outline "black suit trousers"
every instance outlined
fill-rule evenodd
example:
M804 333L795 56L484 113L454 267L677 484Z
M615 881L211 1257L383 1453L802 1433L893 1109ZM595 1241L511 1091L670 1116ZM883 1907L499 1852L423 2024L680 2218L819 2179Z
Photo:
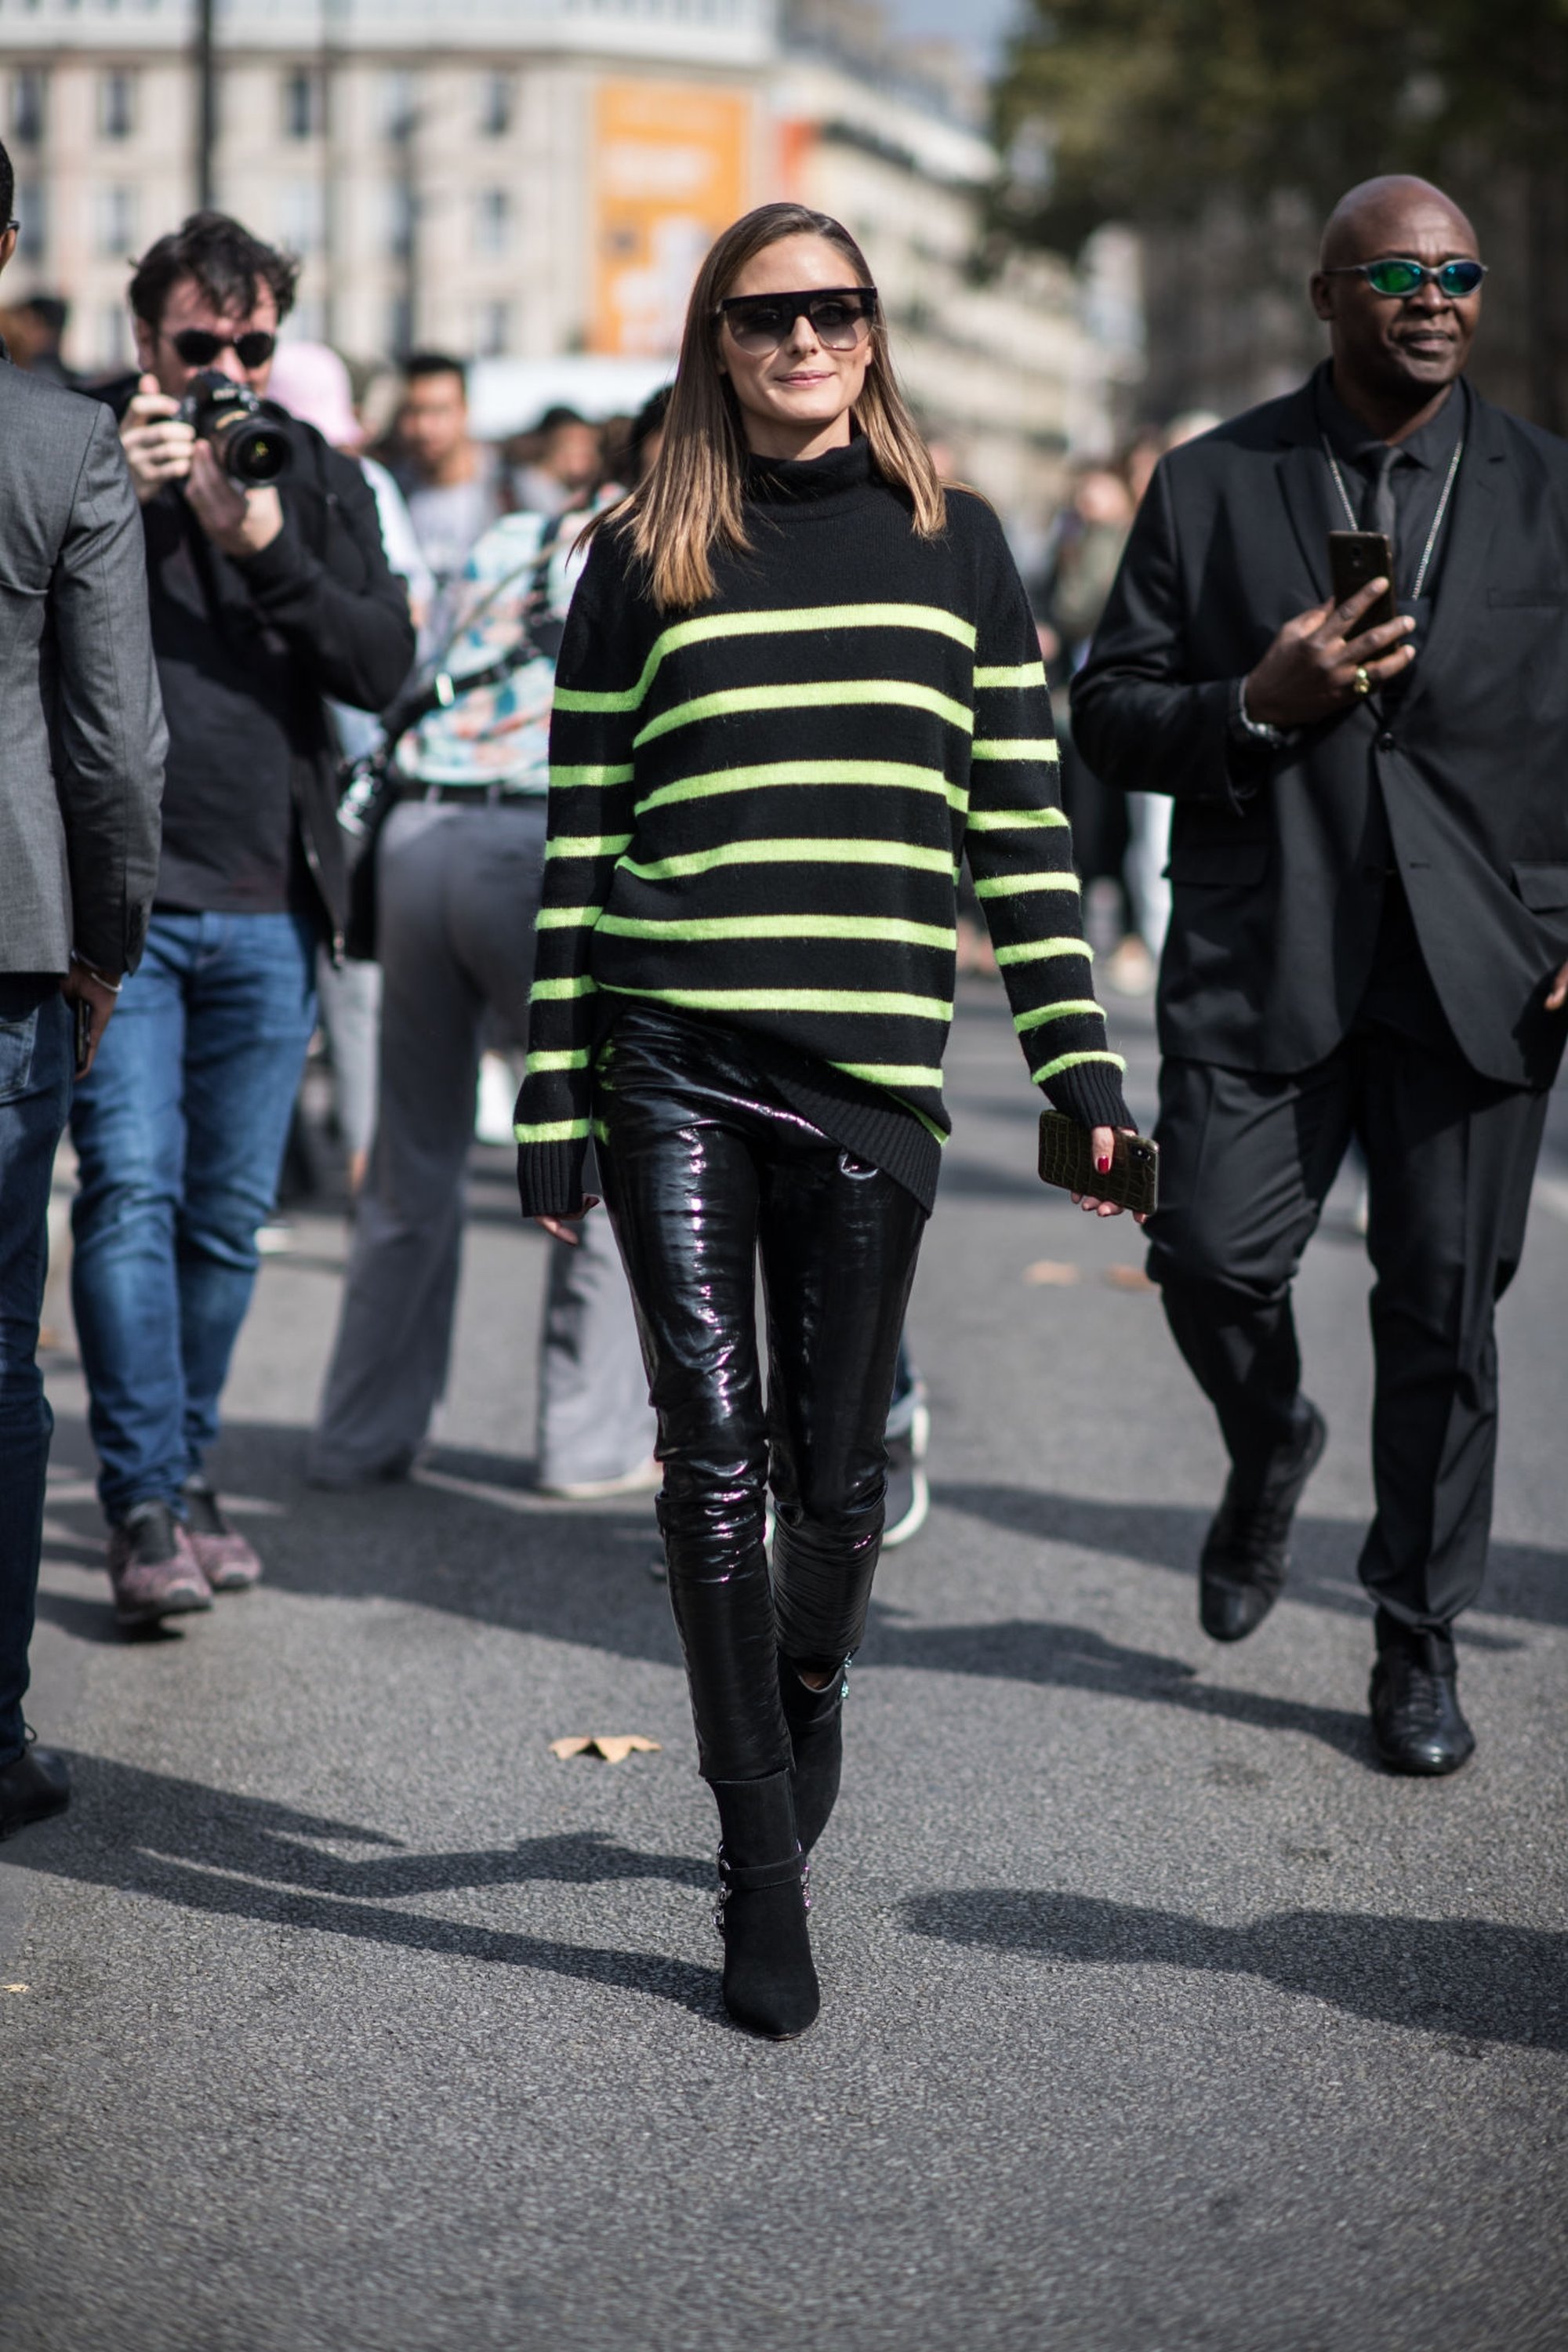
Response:
M1358 1570L1380 1612L1415 1630L1438 1632L1476 1599L1484 1580L1499 1414L1494 1309L1519 1265L1548 1097L1480 1077L1456 1052L1417 1044L1380 1025L1362 1024L1324 1062L1288 1076L1237 1070L1180 1056L1166 1059L1161 1083L1162 1208L1151 1224L1150 1266L1178 1346L1215 1409L1240 1483L1260 1475L1297 1426L1300 1370L1290 1284L1351 1139L1359 1139L1368 1170L1370 1255L1377 1278L1369 1302L1375 1368L1373 1447L1375 1512Z

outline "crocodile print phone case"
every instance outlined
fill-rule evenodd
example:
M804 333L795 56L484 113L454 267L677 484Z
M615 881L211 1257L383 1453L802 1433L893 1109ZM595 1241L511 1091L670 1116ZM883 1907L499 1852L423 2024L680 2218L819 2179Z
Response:
M1110 1174L1100 1174L1094 1166L1089 1131L1062 1112L1048 1108L1040 1114L1038 1173L1043 1182L1072 1192L1089 1194L1135 1213L1150 1213L1157 1207L1159 1147L1147 1138L1116 1132L1112 1165Z

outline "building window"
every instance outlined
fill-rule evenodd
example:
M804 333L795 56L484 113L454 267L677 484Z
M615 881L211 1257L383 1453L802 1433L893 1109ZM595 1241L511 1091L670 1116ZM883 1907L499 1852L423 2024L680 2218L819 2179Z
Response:
M512 305L505 300L494 300L480 305L478 314L475 344L479 355L485 357L502 357L510 351L512 341Z
M494 257L506 254L510 238L510 211L509 193L503 188L486 188L478 192L476 198L476 248L480 255Z
M15 70L11 78L10 129L14 141L22 145L37 144L44 137L46 121L47 77L42 69L30 68Z
M413 310L411 301L407 294L398 294L389 305L387 325L387 348L395 359L400 361L407 355L413 345Z
M135 125L136 76L130 70L112 70L100 76L98 85L98 117L100 136L108 140L125 140L133 136Z
M484 136L504 137L511 129L513 110L513 83L510 74L496 71L482 76L480 87L479 126Z
M99 187L95 196L96 247L100 257L107 258L128 258L137 244L136 223L136 190L132 187L112 184Z
M281 241L288 250L303 258L321 252L325 244L325 199L322 183L317 179L286 181L279 186L277 215Z
M385 185L386 250L393 259L406 259L414 250L416 212L415 191L405 180L391 180Z
M411 136L416 121L415 76L407 69L395 68L384 74L382 86L382 125L384 135L391 141L405 141Z
M321 135L324 128L324 91L320 73L307 68L295 68L285 75L283 82L283 127L285 138L304 142Z
M47 257L47 236L45 190L40 187L32 187L18 191L16 207L19 227L17 255L24 262L41 264Z

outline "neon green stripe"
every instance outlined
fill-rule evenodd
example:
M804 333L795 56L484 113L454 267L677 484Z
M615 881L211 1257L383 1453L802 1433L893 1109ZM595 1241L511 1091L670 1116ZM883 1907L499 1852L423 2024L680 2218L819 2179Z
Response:
M1099 1014L1101 1009L1095 999L1068 1000L1014 1015L1015 1026L1020 1036L1037 1027L1062 1018L1079 1015Z
M1030 1073L1032 1083L1042 1084L1072 1067L1089 1063L1107 1063L1121 1072L1125 1072L1126 1065L1121 1056L1108 1051L1084 1051L1066 1054Z
M595 992L596 983L586 974L573 977L550 979L539 978L533 981L531 992L531 1001L545 1002L574 999Z
M999 947L994 950L998 967L1078 954L1091 964L1094 960L1092 952L1084 940L1075 935L1064 935L1047 939Z
M1054 807L994 811L973 811L968 821L968 829L973 832L989 833L1013 829L1052 829L1064 827L1069 823L1064 811Z
M526 1061L525 1076L584 1068L588 1067L590 1055L587 1049L569 1050L540 1050L529 1052Z
M1043 659L1035 662L1014 666L977 667L973 674L975 689L1025 688L1033 687L1044 688L1047 685Z
M544 858L590 858L609 855L617 855L627 847L632 837L630 834L576 836L560 836L547 842Z
M575 766L566 765L551 766L550 782L552 789L593 788L606 788L630 782L636 772L630 763L623 765L587 764Z
M866 1082L892 1088L914 1087L941 1090L942 1069L912 1066L836 1063L830 1066Z
M705 873L732 866L788 863L885 866L953 875L953 861L949 851L888 841L825 837L737 840L705 850L679 854L645 864L625 859L621 870L639 880L657 881Z
M1051 874L1036 872L1019 876L993 877L974 883L976 897L981 900L1054 890L1078 892L1080 887L1078 877L1072 873Z
M636 803L637 816L658 807L737 792L795 785L859 786L869 785L900 788L941 795L953 807L963 809L968 801L965 789L950 782L941 771L894 762L851 762L824 760L799 760L780 761L704 773L660 786Z
M976 739L972 750L973 760L992 761L1033 761L1056 763L1059 756L1058 745L1054 739Z
M953 929L888 918L859 918L800 914L696 918L686 920L643 919L606 914L596 928L600 935L647 939L679 943L731 940L825 939L895 943L952 950L957 944Z
M590 1132L589 1121L584 1118L531 1124L518 1123L514 1128L514 1136L517 1142L523 1145L543 1145L585 1139Z
M702 989L643 989L604 983L605 992L718 1012L816 1012L866 1016L906 1017L949 1024L952 1017L952 1004L941 1000L895 992L846 990L780 989L706 990Z
M636 749L677 729L708 719L763 711L862 706L895 706L927 710L967 733L973 730L973 714L964 705L930 687L900 679L868 679L752 686L712 692L679 704L651 719L633 740Z
M702 616L673 625L656 639L636 688L618 692L593 694L574 689L556 689L556 707L568 711L613 712L635 710L639 708L660 665L671 654L691 645L719 639L867 627L911 628L941 635L972 650L977 638L974 627L943 608L908 604L859 604Z

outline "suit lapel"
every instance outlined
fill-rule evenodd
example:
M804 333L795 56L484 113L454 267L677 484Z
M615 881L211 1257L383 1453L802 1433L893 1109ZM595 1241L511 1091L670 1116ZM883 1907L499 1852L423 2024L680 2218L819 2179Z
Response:
M1327 532L1343 523L1342 515L1336 523L1331 483L1318 428L1311 380L1300 390L1280 421L1280 436L1285 445L1278 460L1280 491L1310 578L1321 601L1326 602L1330 596Z
M1447 544L1436 551L1439 564L1428 638L1415 663L1402 705L1405 712L1418 701L1429 682L1438 677L1469 635L1470 613L1486 593L1488 556L1500 503L1500 492L1505 478L1506 446L1497 411L1472 391L1466 442L1444 530Z

